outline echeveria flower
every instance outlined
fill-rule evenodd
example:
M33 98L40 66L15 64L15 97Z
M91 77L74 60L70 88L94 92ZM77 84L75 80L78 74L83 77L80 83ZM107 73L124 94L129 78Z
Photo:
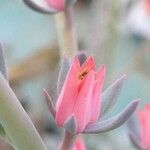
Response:
M71 150L86 150L85 144L84 143L82 139L80 138L76 139L76 140L73 145L73 149Z
M72 63L68 73L57 102L56 105L56 113L55 120L57 124L57 125L62 127L65 125L66 121L72 117L75 119L77 129L76 132L83 132L86 126L91 123L97 122L100 112L100 102L101 92L103 84L105 73L105 68L103 65L96 73L95 68L95 66L94 61L92 57L89 57L81 66L79 60L76 56Z
M58 99L55 108L53 105L50 97L46 91L45 92L47 103L48 103L50 112L52 113L55 119L57 125L61 127L65 127L66 130L75 134L80 133L98 133L108 131L116 128L123 124L130 116L135 110L138 104L138 100L132 102L119 114L112 118L104 120L101 120L105 113L113 106L116 101L118 95L122 86L125 76L122 77L118 80L112 85L103 93L101 93L103 85L105 74L105 66L100 67L98 71L95 70L95 66L93 57L89 57L86 59L82 54L79 56L74 58L70 66L70 62L66 57L63 61L62 67L60 73L58 83ZM67 71L67 76L66 74Z
M97 122L100 112L100 102L99 98L101 97L101 92L103 84L105 73L105 67L101 67L96 73L95 68L94 61L92 57L90 57L86 60L84 64L80 65L80 63L77 57L73 60L73 62L72 63L61 92L56 105L56 118L55 118L57 125L62 126L64 126L65 122L71 117L74 117L77 127L77 132L83 132L86 126L91 123Z
M31 8L32 9L39 12L47 14L51 14L59 12L64 11L67 6L68 8L68 6L73 4L77 1L75 0L23 0L25 4Z
M142 150L150 150L150 116L149 118L150 114L150 105L148 104L147 106L146 104L143 110L139 110L128 122L129 136L133 144L137 149Z

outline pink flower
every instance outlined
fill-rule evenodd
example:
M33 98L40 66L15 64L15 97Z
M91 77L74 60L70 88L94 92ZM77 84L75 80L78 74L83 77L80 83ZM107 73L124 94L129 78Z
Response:
M100 133L109 131L117 128L127 121L134 112L139 104L139 100L134 100L133 102L129 103L127 107L126 107L117 115L107 119L101 119L113 107L116 102L119 93L122 87L125 78L125 74L117 80L102 93L101 93L103 85L105 74L105 68L103 65L96 73L94 61L92 57L87 58L85 54L81 53L78 55L73 60L71 64L69 59L66 57L63 59L58 79L57 86L57 94L59 95L58 100L55 107L53 103L52 99L46 90L44 88L44 93L49 110L55 119L56 124L60 127L64 127L66 131L72 134L85 133Z
M138 117L140 125L140 137L142 145L144 146L146 150L150 150L150 105L146 105L143 110L139 110L138 115Z
M150 0L145 0L143 1L145 8L146 13L147 11L147 16L150 16Z
M32 9L38 12L47 14L51 14L61 12L65 10L65 8L66 8L71 5L75 4L76 0L23 0L26 5Z
M73 146L73 150L86 150L85 144L84 143L82 139L80 138L78 138L75 142Z
M64 9L65 5L65 0L46 0L50 7L54 8L54 9L62 11Z
M76 133L81 133L79 132L85 131L84 130L88 124L97 122L100 114L100 102L101 92L103 85L105 73L105 68L103 65L96 73L95 68L95 66L94 61L92 57L89 57L81 66L77 57L75 57L71 65L70 69L68 73L57 102L56 105L56 113L55 120L58 126L63 127L65 123L70 117L74 117L76 124Z

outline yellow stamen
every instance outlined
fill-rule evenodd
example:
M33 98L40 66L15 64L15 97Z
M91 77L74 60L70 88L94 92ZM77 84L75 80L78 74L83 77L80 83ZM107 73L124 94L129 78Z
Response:
M78 74L78 79L83 80L86 75L87 75L89 71L88 71L87 67L83 68Z

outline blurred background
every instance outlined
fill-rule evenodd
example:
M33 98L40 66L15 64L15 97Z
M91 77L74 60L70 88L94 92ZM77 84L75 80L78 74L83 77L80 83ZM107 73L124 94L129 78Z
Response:
M107 72L104 89L105 89L116 79L121 75L126 74L127 78L117 103L109 115L110 116L114 115L119 112L132 100L138 98L142 99L140 106L141 107L150 101L150 28L150 0L79 0L75 7L75 19L80 50L85 52L89 55L94 55L98 67L101 64L106 64ZM43 15L33 11L26 7L21 0L0 0L0 40L3 44L4 48L8 67L10 84L41 135L44 141L50 149L55 150L59 145L62 134L59 129L55 127L54 121L47 108L42 91L43 88L47 88L54 100L56 99L56 83L60 65L60 58L55 28L54 15ZM89 150L125 150L127 149L134 150L129 141L126 130L126 126L124 125L118 129L104 134L96 135L88 135L84 136L86 145ZM0 150L11 150L13 149L2 140L0 142Z

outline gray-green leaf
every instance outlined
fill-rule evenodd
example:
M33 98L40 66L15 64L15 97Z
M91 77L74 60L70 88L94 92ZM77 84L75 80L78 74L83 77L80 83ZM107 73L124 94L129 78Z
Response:
M57 95L61 94L60 93L66 78L68 72L70 67L70 62L69 58L68 58L65 56L62 61L61 67L58 78L57 85Z
M112 130L120 126L125 122L127 121L129 117L133 114L137 107L139 103L139 100L136 100L134 101L129 104L128 105L122 112L111 118L106 120L97 122L98 123L89 124L85 130L84 133L99 133L106 132L110 130Z
M101 108L100 117L102 116L112 108L116 102L119 94L120 94L123 84L124 81L126 77L126 75L124 75L121 77L116 81L109 87L103 92L102 97Z
M7 69L5 59L4 53L1 43L0 45L0 70L3 75L5 78L6 79L8 79Z

